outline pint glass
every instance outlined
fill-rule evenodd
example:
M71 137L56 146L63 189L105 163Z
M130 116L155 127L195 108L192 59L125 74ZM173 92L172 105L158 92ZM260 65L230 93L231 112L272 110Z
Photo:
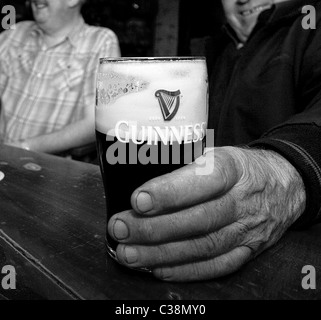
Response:
M149 180L189 164L203 154L208 114L208 80L205 57L167 57L163 58L106 58L100 60L97 82L96 108L95 112L97 149L106 197L107 217L107 223L114 214L131 209L130 198L134 190ZM106 244L109 255L117 260L116 253L117 243L106 233Z

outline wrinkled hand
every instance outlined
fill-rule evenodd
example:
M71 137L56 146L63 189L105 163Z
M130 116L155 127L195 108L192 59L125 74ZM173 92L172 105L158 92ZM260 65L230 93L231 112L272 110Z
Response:
M208 279L222 276L235 271L252 258L277 242L290 225L301 215L305 208L305 193L302 179L294 167L280 155L272 151L255 150L228 147L211 150L203 158L208 164L215 163L212 172L206 175L199 175L198 171L203 164L195 163L147 182L133 193L131 200L133 210L120 213L111 218L108 225L108 231L113 238L121 243L117 246L117 256L120 262L129 267L149 267L155 276L165 281L188 281Z

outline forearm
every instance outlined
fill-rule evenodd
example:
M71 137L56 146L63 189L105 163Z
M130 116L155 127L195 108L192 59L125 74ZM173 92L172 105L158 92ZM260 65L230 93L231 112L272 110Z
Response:
M54 132L49 134L39 136L21 141L21 147L31 150L39 152L50 153L58 153L66 151L70 149L85 145L89 143L94 142L95 138L94 131L94 123L91 118L86 118L79 121L68 125L59 131Z

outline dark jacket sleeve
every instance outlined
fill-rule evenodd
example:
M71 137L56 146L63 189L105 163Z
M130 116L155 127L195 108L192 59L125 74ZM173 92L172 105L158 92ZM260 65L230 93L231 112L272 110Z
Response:
M321 222L321 116L321 25L319 17L316 30L303 31L308 33L308 39L309 43L304 53L302 53L302 62L299 70L297 70L296 88L298 102L302 111L294 116L286 122L274 128L263 135L260 139L249 144L252 147L258 147L277 151L291 162L302 176L305 186L307 198L307 205L304 213L293 226L297 228L305 227L317 222Z

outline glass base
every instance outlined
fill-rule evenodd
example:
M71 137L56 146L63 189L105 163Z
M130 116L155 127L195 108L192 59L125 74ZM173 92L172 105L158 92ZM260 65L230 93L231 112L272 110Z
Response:
M106 243L106 249L109 256L118 263L120 264L122 264L118 261L116 252ZM140 268L128 267L126 264L126 267L130 268L132 270L138 271L151 273L152 271L150 269L142 267Z

